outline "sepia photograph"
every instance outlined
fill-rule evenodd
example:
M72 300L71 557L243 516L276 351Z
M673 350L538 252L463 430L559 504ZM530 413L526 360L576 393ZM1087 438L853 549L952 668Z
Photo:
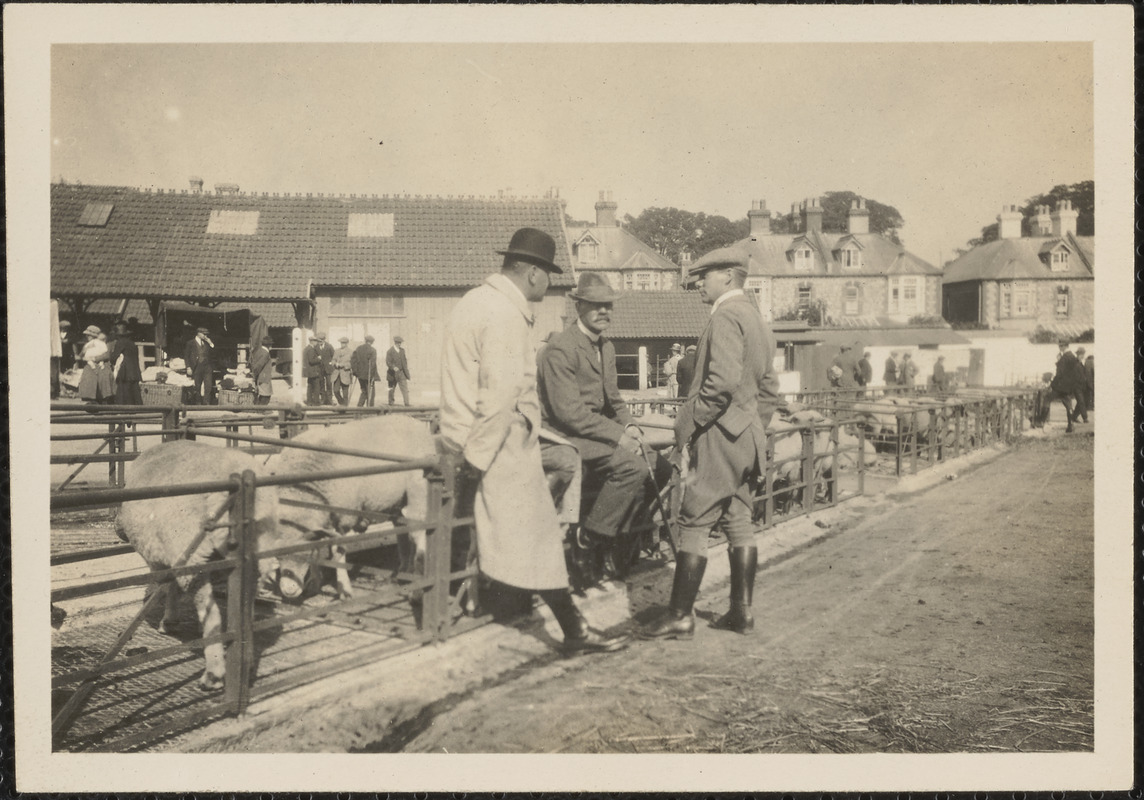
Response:
M1133 785L1133 82L1131 7L380 7L42 6L4 8L15 787L21 791L990 791L1127 789Z

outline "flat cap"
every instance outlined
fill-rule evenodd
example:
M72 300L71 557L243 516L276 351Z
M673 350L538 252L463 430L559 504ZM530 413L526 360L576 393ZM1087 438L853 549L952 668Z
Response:
M701 257L689 270L689 278L697 278L713 269L732 269L746 274L748 271L749 255L741 246L733 245L714 250Z

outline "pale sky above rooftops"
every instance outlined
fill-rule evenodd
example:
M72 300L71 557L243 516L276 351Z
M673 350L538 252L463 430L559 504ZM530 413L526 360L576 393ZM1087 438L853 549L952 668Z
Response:
M598 190L611 190L621 218L650 206L669 206L739 218L760 198L774 213L789 213L791 203L832 190L851 190L897 207L907 223L900 233L910 251L936 265L994 219L1002 205L1094 176L1093 57L1089 43L999 43L719 44L55 44L51 51L51 179L169 189L187 188L190 175L203 177L208 192L216 182L238 183L243 191L305 193L539 196L556 187L573 217L592 220Z

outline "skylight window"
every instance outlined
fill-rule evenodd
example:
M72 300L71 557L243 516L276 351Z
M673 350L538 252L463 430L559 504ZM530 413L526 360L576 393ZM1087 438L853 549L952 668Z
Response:
M112 203L88 203L81 214L77 224L88 227L104 227L107 223L114 206Z
M347 236L351 238L357 237L390 238L394 236L394 213L350 213L348 219Z
M260 212L256 211L212 210L208 223L206 233L210 234L231 235L256 235Z

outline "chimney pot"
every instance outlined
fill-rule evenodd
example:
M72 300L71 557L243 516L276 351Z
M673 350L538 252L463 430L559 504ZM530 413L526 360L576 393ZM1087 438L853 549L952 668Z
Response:
M1013 239L1021 237L1023 216L1016 205L1009 204L1005 204L997 218L999 225L999 238L1004 239Z
M616 216L617 205L611 198L612 192L601 190L599 193L599 199L595 205L596 215L596 227L617 227Z
M864 234L869 233L869 213L865 206L863 199L859 198L852 201L852 206L848 215L847 226L848 232L852 234Z
M1056 237L1064 237L1070 235L1076 236L1077 219L1080 213L1074 209L1070 201L1063 198L1058 204L1055 212L1051 215L1052 235Z
M204 181L201 177L195 176L190 176L189 181L191 190L196 193L201 193Z
M804 202L803 219L803 229L808 232L812 230L821 232L822 226L823 209L818 204L818 197L810 198Z
M752 202L752 206L748 213L751 236L769 235L771 232L771 212L766 209L764 200L757 200Z

